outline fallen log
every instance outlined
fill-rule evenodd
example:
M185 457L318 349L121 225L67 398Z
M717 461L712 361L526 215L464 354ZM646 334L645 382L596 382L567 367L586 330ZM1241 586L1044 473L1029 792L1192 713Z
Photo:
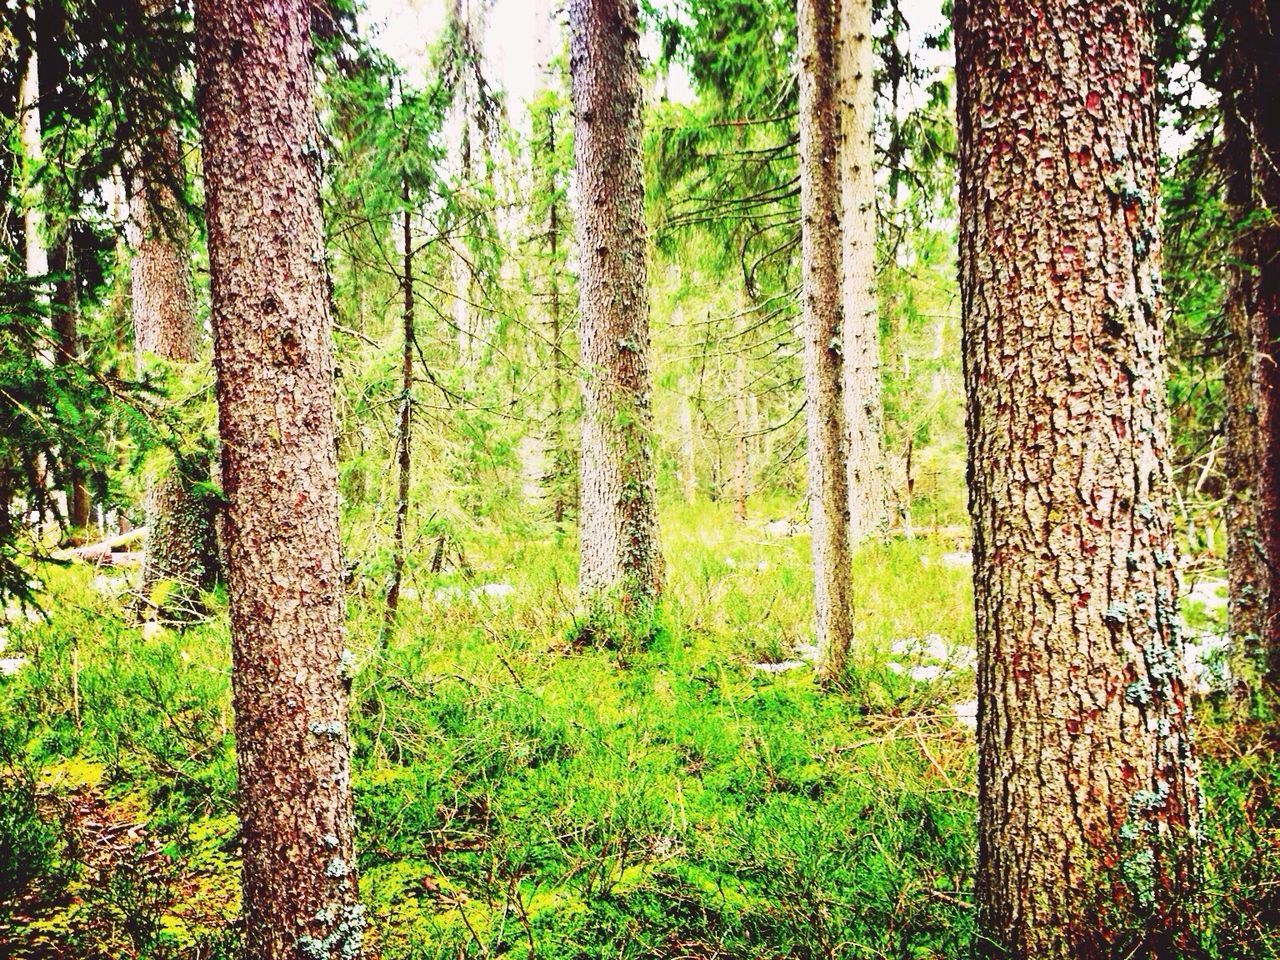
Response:
M58 560L81 560L98 563L113 562L103 558L119 551L120 548L130 546L144 539L147 527L138 527L93 544L56 551L52 556Z

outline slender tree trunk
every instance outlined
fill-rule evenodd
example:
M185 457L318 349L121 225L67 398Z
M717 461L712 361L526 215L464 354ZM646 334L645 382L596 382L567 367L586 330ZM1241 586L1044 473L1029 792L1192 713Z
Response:
M43 215L39 188L30 182L35 170L43 161L42 134L39 100L39 69L37 53L33 50L29 55L19 91L20 136L26 173L27 192L23 206L24 244L26 275L30 277L45 276L49 271L48 255L43 236Z
M548 185L550 200L548 220L548 238L550 254L549 273L549 300L548 304L552 357L552 475L553 519L558 526L563 523L567 513L567 491L572 472L566 427L565 386L566 379L561 294L559 281L561 229L559 206L559 186L555 172L557 145L556 138L555 111L548 111L547 162L551 170Z
M54 281L52 305L52 330L56 344L55 362L62 365L75 365L80 359L79 326L79 300L76 281L71 225L67 223L62 225L60 233L49 252L49 266L51 273L59 277ZM68 464L67 478L69 482L66 498L66 518L73 540L80 541L89 525L91 506L88 487L83 469L76 463Z
M180 194L186 179L180 142L174 124L166 118L158 118L134 159L130 205L133 252L130 271L135 363L140 378L159 362L173 369L175 383L198 359L195 293L191 273L191 231ZM140 590L145 613L164 617L186 615L194 594L212 585L217 567L213 500L195 493L192 481L207 478L209 464L203 461L184 466L194 477L178 468L149 485L145 499L147 534ZM153 16L163 11L163 0L142 0L145 13Z
M698 490L695 453L696 447L695 426L690 399L682 382L680 388L680 404L679 408L680 426L680 461L681 481L686 503L692 505L696 503Z
M198 103L203 141L223 490L227 500L224 531L230 599L239 788L245 952L247 960L314 960L358 956L364 925L355 874L348 723L348 653L344 648L344 590L340 549L332 336L320 199L319 135L313 96L310 4L305 0L196 0Z
M454 91L449 120L449 151L455 159L458 179L466 195L470 195L475 174L474 155L477 140L473 116L477 107L478 93L475 87L475 65L472 61L475 51L475 24L469 0L454 0L451 16L459 42L458 83ZM460 364L470 373L476 360L479 320L476 314L474 269L468 245L463 237L455 236L449 245L453 253L451 264L454 288L453 314Z
M748 442L747 402L745 348L745 341L738 337L735 358L735 393L734 398L735 420L735 516L738 521L745 522L747 515L747 505L750 481L750 466Z
M875 282L876 210L873 131L874 115L871 0L844 0L840 3L839 74L840 88L843 297L844 393L849 434L848 483L850 506L850 540L855 544L885 531L888 522L887 475L884 453L880 363L879 318Z
M395 622L405 562L411 474L412 393L414 372L413 351L415 336L412 217L409 180L405 176L402 180L402 202L404 206L402 226L403 260L402 283L403 302L402 313L402 389L397 440L399 477L396 515L393 539L393 563L391 580L386 598L385 630L389 631ZM409 149L406 142L402 149Z
M1105 7L1079 0L1033 5L1013 0L962 0L955 8L960 146L960 257L978 647L979 846L976 884L981 956L1045 959L1182 956L1191 946L1194 833L1198 804L1177 595L1159 285L1157 149L1151 23L1143 0L1121 0Z
M814 568L816 625L820 676L828 682L839 678L844 672L852 640L847 432L842 387L842 323L841 194L836 78L833 69L838 51L839 0L798 0L800 78L799 121L805 393L808 448L808 480Z
M661 589L662 561L657 531L656 493L651 430L651 391L642 143L642 99L638 12L636 0L570 0L572 98L574 110L580 268L580 343L584 403L581 444L580 587L586 597L611 593L624 609L656 599Z

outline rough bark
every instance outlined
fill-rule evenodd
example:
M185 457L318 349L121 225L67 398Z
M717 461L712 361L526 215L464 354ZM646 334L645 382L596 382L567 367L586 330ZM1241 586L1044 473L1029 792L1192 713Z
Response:
M657 534L656 490L651 431L651 392L642 144L642 99L638 14L636 0L571 0L569 7L572 96L575 120L575 158L580 269L580 345L584 403L581 441L580 588L587 597L609 593L624 608L655 599L661 590L661 557Z
M1253 363L1256 353L1250 315L1253 246L1247 226L1254 198L1253 190L1250 98L1253 90L1252 73L1241 47L1243 3L1227 0L1221 5L1227 45L1220 82L1223 122L1223 159L1226 175L1226 201L1238 231L1233 240L1230 282L1224 306L1228 336L1224 378L1226 401L1226 438L1224 464L1227 482L1225 510L1229 596L1229 631L1239 650L1257 657L1265 634L1267 570L1257 523L1257 503L1260 468L1258 453L1259 423L1254 396Z
M884 531L888 521L887 478L883 439L883 411L880 366L879 318L875 282L876 209L873 136L874 114L871 0L842 0L840 7L838 68L840 89L843 298L843 367L846 416L849 433L848 480L851 542L855 544Z
M1237 294L1249 339L1253 414L1257 421L1254 448L1258 477L1253 518L1257 534L1254 546L1261 554L1258 606L1259 633L1258 650L1267 681L1280 687L1280 212L1280 92L1280 75L1275 67L1280 53L1280 3L1275 0L1233 0L1233 21L1237 28L1234 55L1240 57L1245 133L1250 145L1250 220L1236 247L1242 265L1236 276L1240 284Z
M1174 561L1160 301L1154 72L1149 14L1142 0L1097 4L1076 0L1031 5L1011 0L966 0L955 5L960 146L960 259L978 647L979 847L976 886L981 956L1025 958L1173 957L1189 946L1194 883L1192 846L1198 803L1191 750Z
M197 0L198 105L203 141L223 490L226 497L224 536L230 599L246 956L251 960L344 958L358 956L364 923L355 877L348 726L348 653L344 648L344 591L340 553L332 344L320 199L320 172L308 0Z
M133 160L130 208L132 251L130 274L135 367L141 378L159 362L173 369L177 383L185 366L198 361L198 336L190 256L191 231L180 193L186 180L180 142L174 124L163 118L147 135ZM212 585L217 567L213 501L194 492L191 478L176 470L152 482L145 495L147 534L140 588L144 614L165 617L188 615L193 594ZM163 5L163 0L143 0L143 9L154 15ZM193 464L196 476L207 473L206 463Z
M847 431L843 394L841 337L843 328L840 153L837 84L834 68L838 52L839 0L800 0L798 7L800 78L799 101L799 152L802 229L802 293L809 503L814 567L816 626L820 676L831 681L843 674L852 640Z

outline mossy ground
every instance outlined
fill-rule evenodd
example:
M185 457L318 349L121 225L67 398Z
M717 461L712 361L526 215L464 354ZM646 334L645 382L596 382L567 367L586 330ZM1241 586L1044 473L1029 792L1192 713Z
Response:
M355 791L363 895L372 919L368 955L385 958L949 958L969 955L976 808L972 735L953 717L952 704L972 698L972 673L958 668L927 684L889 668L894 640L933 633L959 645L973 644L968 569L942 562L954 542L927 537L864 549L854 568L859 645L844 689L823 693L807 667L767 674L751 664L788 659L811 632L808 538L769 536L761 523L736 524L729 506L669 509L662 517L670 587L650 644L609 649L575 645L574 544L541 528L477 536L468 548L476 579L413 570L397 630L380 648L381 598L373 581L350 600L350 643L360 666L354 680ZM228 640L224 614L189 630L144 638L116 602L91 589L93 570L47 570L49 622L12 625L9 643L31 662L0 684L0 762L3 772L0 861L36 864L0 900L0 954L13 957L211 958L232 955L238 906ZM1205 703L1199 709L1207 802L1204 861L1210 922L1205 936L1214 957L1279 957L1280 843L1274 721L1264 707ZM508 597L470 591L496 581L513 586ZM60 829L35 830L31 810ZM789 504L753 505L776 516Z

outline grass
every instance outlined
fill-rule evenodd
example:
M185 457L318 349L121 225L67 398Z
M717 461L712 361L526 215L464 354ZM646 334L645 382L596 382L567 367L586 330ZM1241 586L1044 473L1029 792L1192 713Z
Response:
M967 956L973 928L971 894L976 809L972 737L951 718L950 704L973 697L971 672L923 684L890 668L894 640L934 633L953 643L973 644L968 572L940 562L953 543L924 539L866 548L854 562L858 646L845 690L823 694L808 667L770 675L751 665L787 659L811 635L808 538L770 537L759 523L737 524L727 507L671 508L662 516L670 586L650 645L609 650L574 647L574 543L532 526L515 538L494 530L466 544L476 580L414 568L395 635L379 648L380 594L372 581L349 602L350 643L360 662L354 685L355 796L363 896L372 917L369 955L386 958L937 958ZM217 957L230 955L238 900L226 618L145 639L90 585L91 571L49 571L50 623L14 626L10 642L32 661L16 677L0 680L0 760L9 771L0 800L0 870L7 844L26 844L25 862L40 865L0 907L0 940L14 957ZM1212 909L1206 940L1214 957L1280 956L1280 937L1267 924L1280 858L1274 750L1265 746L1269 713L1203 709L1208 804L1205 868ZM512 584L510 597L471 596L486 581ZM32 831L33 805L63 829Z

